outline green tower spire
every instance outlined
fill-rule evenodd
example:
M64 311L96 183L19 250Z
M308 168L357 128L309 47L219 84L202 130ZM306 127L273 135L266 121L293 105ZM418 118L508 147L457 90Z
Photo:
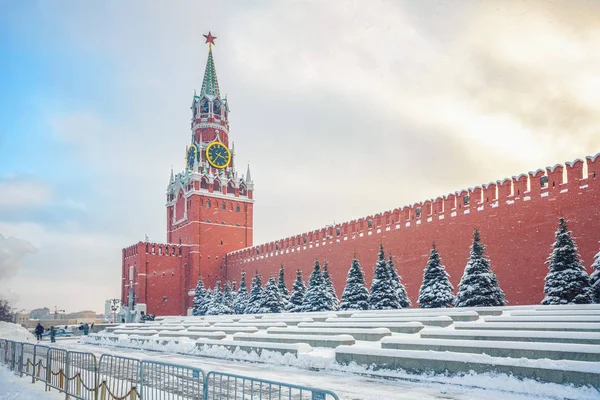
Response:
M203 81L200 95L210 95L216 97L220 97L220 94L217 76L213 58L212 49L212 41L209 44L209 52Z

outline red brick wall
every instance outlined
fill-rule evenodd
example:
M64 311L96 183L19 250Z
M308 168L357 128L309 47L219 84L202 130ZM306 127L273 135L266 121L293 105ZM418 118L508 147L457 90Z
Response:
M541 302L547 266L545 262L550 252L559 216L567 218L586 267L590 266L599 248L600 230L600 161L599 156L587 159L588 176L583 177L583 162L577 161L566 166L567 181L563 183L562 165L482 187L462 191L440 198L311 232L228 254L227 263L227 279L238 279L243 268L251 275L257 269L266 277L276 275L281 264L286 267L286 281L290 288L297 268L302 269L306 281L312 269L315 258L327 258L338 296L342 293L352 256L356 253L365 271L367 280L370 284L380 241L387 251L391 251L411 299L415 304L432 242L435 241L454 286L458 285L468 259L473 227L479 228L494 270L510 304L533 304ZM539 178L543 175L548 175L548 186L542 189ZM469 204L464 205L463 198L467 193L470 197Z

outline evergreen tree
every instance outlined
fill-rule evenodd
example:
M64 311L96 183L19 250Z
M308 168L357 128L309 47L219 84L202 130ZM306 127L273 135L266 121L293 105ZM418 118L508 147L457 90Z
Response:
M406 289L401 280L401 276L398 273L393 262L392 255L390 251L388 259L388 266L392 279L393 284L396 288L397 293L401 308L409 308L412 304L408 296Z
M282 297L277 286L275 278L271 277L262 292L260 300L258 313L282 313L285 309L285 302Z
M242 270L241 277L240 286L237 292L237 294L234 300L234 304L233 309L236 314L244 314L248 301L248 291L246 281L246 274L244 270Z
M205 315L208 308L210 302L210 298L207 299L207 291L205 287L203 282L202 277L200 277L197 284L194 294L193 302L192 315L196 316L200 316Z
M342 296L340 310L368 310L369 306L368 300L369 296L369 292L366 286L363 271L360 264L355 255L353 259L349 270L347 276L346 284Z
M226 282L223 294L222 304L222 310L221 314L234 314L233 309L234 297L230 282L226 280Z
M480 233L476 227L473 234L474 238L470 253L470 257L458 287L459 289L455 299L455 307L472 307L495 306L502 306L506 304L505 295L500 287L496 276L491 269L490 262L488 258L484 255L485 246L480 240Z
M301 312L303 299L306 292L306 286L303 280L301 271L302 270L298 269L296 279L293 284L292 292L290 296L289 301L287 306L287 310L291 312Z
M339 310L339 300L336 294L334 286L330 275L328 271L328 262L329 261L325 260L323 268L323 278L325 285L327 289L329 305L329 310L334 311Z
M290 300L289 299L290 294L285 283L284 268L282 263L279 271L278 288L278 289L282 297L286 303Z
M217 281L214 288L212 296L206 315L219 315L224 314L225 309L223 303L223 293L221 290L221 285L220 281Z
M600 303L600 252L595 255L594 260L592 267L593 272L590 276L590 285L592 289L592 296L595 303Z
M434 243L432 247L427 265L424 270L424 275L422 284L419 293L418 303L420 308L444 308L451 307L454 301L454 297L453 292L454 288L450 282L449 278L449 274L445 271L445 267L442 265L440 256L436 248Z
M570 231L567 230L567 224L564 218L559 218L559 227L555 234L556 240L553 246L553 249L547 261L549 265L549 271L545 279L544 293L546 294L542 302L543 305L576 304L585 304L592 303L592 292L589 277L579 258L578 250Z
M309 279L309 284L303 299L302 306L302 311L306 312L315 311L330 311L329 297L329 293L322 274L318 259L317 259L312 273Z
M254 314L258 313L261 299L262 290L262 278L260 274L256 271L254 276L253 276L251 288L248 297L247 304L244 311L244 314Z
M383 246L381 243L377 262L374 271L369 300L369 309L376 310L397 309L401 308L400 302L398 298L397 288L393 281L389 267L385 259Z

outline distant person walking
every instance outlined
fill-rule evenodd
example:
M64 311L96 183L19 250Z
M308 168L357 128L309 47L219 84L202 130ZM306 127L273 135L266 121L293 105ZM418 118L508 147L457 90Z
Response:
M50 335L51 343L55 343L56 341L56 330L54 326L51 326L50 331Z
M38 322L38 323L34 331L36 338L38 341L42 341L42 335L44 331L44 329L42 325Z
M84 335L87 336L89 332L89 327L88 323L85 323L84 327L83 328Z

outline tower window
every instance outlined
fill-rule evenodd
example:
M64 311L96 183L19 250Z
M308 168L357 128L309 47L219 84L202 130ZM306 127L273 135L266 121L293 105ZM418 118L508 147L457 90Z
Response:
M303 237L303 243L306 244L307 242L307 238L305 237Z
M419 207L418 206L415 210L416 216L419 217L421 216L421 208Z
M206 202L206 208L211 208L211 202L209 198Z
M240 212L240 206L238 205L236 205L236 212Z
M470 197L469 195L465 195L463 198L463 201L465 205L469 205L470 201Z
M222 202L222 207L220 207L224 210L226 210L226 203L224 202Z

